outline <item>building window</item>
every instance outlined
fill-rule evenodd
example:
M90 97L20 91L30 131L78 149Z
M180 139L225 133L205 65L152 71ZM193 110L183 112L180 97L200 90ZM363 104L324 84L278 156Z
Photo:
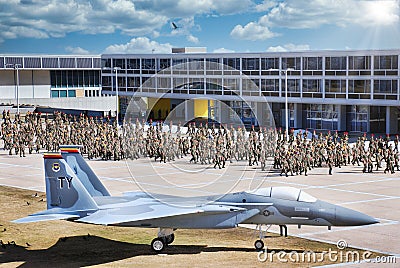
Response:
M392 70L397 70L398 68L398 56L396 55L385 55L381 56L375 56L374 59L374 68L376 69L383 70L381 69Z
M50 80L52 88L75 88L84 86L87 87L100 87L100 75L101 75L100 71L94 70L51 70L50 73Z
M326 57L325 60L325 69L328 70L346 70L346 57Z
M260 80L258 79L243 79L242 82L242 94L248 96L259 96L260 94L259 86L260 84Z
M303 70L322 70L322 57L304 57L303 60Z
M279 69L279 58L261 58L261 68L262 70Z
M279 79L261 79L260 85L261 93L264 96L279 96Z
M205 59L206 63L206 69L207 71L214 70L221 70L222 68L221 62L219 58L207 58ZM218 72L214 73L217 74L221 74Z
M240 70L240 58L224 58L223 62L225 66L224 68L225 70L229 70L233 69L236 70ZM229 67L226 67L227 66Z
M328 98L341 98L345 99L346 97L346 80L325 80L325 97Z
M205 67L204 63L204 59L189 59L188 63L189 75L204 75L204 67Z
M59 93L60 91L59 96L59 97L63 98L67 97L67 90L60 90Z
M288 87L287 89L288 93L288 97L300 97L300 79L288 79L287 85ZM282 94L285 94L286 89L285 88L285 79L283 79L282 81L281 79L282 90Z
M224 78L223 82L224 88L224 95L240 95L240 79L238 78Z
M320 130L338 130L338 124L339 106L330 104L307 104L306 107L307 128L311 129Z
M159 68L157 69L161 70L165 69L170 68L171 64L171 60L169 58L167 59L161 59L157 60L159 61Z
M111 59L103 59L102 58L101 63L102 68L111 68Z
M242 70L259 70L259 58L243 58L242 61Z
M76 97L76 90L68 90L68 97Z
M300 70L301 68L301 58L299 57L292 57L290 58L282 58L282 69L292 68L296 70Z
M156 68L155 63L155 59L142 59L142 69L145 70L155 70Z
M126 69L125 63L125 59L113 59L113 67L121 68L122 69Z
M140 59L127 59L127 69L140 70Z
M310 80L312 79L304 79L302 85L303 97L314 98L322 98L321 87L321 80L316 79Z
M57 90L51 90L51 98L59 98L59 91Z
M346 120L347 130L353 132L367 132L368 122L368 117L369 107L365 105L350 105L352 106L347 106L347 113Z
M349 56L349 70L364 70L371 69L371 63L370 65L371 57L369 56Z
M348 93L349 99L370 99L371 87L370 80L349 80L349 86Z
M386 128L386 107L378 106L371 106L370 109L370 116L369 120L370 126L370 132L375 133L382 133Z
M397 100L398 85L398 81L396 80L374 80L374 99L384 99Z
M206 89L206 94L221 95L222 95L222 78L207 78L205 87Z

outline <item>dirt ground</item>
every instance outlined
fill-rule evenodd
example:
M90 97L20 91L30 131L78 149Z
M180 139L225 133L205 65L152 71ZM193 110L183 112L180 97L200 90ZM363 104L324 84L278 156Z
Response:
M264 262L260 261L253 245L256 239L252 230L241 228L222 230L177 230L175 233L176 241L161 254L156 254L152 252L149 244L156 235L157 229L133 228L90 225L65 221L56 221L22 224L15 224L10 221L47 208L44 193L38 193L35 197L35 192L7 187L0 187L0 239L2 243L0 250L0 267L74 267L91 266L114 267L217 267L225 266L230 267L264 267L273 265L277 267L308 267L333 263L327 255L320 261L323 252L331 249L337 251L337 246L293 237L281 237L272 233L264 240L269 252L281 252L283 261L279 261L275 254L273 260L269 259ZM306 250L316 252L317 262L294 258ZM372 258L379 254L373 254L367 257ZM346 261L339 258L336 262ZM261 254L260 258L265 258L265 254ZM358 253L363 254L363 250Z

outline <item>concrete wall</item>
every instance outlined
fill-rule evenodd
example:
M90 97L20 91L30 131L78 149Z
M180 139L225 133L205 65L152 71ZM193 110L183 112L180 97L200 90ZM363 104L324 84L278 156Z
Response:
M19 70L19 98L50 98L50 72L41 70ZM0 72L0 99L16 98L16 72L13 70L4 70Z
M80 98L20 98L20 104L28 104L38 106L47 106L55 108L73 109L77 109L99 111L116 111L116 96L111 96L109 97L102 97ZM1 103L10 103L16 105L16 100L12 98L13 99L0 99Z

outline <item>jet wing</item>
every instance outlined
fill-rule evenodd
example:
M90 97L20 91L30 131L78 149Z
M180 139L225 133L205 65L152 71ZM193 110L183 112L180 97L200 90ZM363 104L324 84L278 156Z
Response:
M245 211L248 209L233 206L217 205L206 205L192 208L176 207L160 203L156 204L144 204L137 206L130 206L117 208L113 208L96 211L96 212L88 216L79 219L76 221L80 222L105 225L116 224L146 220L163 218L184 215L203 213L201 214L220 214L233 213L241 211Z
M14 223L26 223L43 221L56 220L68 219L73 218L77 218L81 217L79 215L69 214L44 214L40 215L32 215L22 218L12 221Z

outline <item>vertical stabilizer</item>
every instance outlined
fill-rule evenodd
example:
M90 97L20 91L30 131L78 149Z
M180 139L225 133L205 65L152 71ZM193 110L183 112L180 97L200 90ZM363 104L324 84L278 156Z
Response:
M111 195L84 159L80 153L79 148L82 146L76 145L61 145L60 148L62 157L67 163L71 168L75 174L79 179L91 196L109 196Z
M73 171L62 157L60 153L45 153L44 156L45 178L46 184L47 208L50 209L59 208L64 210L62 211L78 211L97 210L98 208L94 200Z

